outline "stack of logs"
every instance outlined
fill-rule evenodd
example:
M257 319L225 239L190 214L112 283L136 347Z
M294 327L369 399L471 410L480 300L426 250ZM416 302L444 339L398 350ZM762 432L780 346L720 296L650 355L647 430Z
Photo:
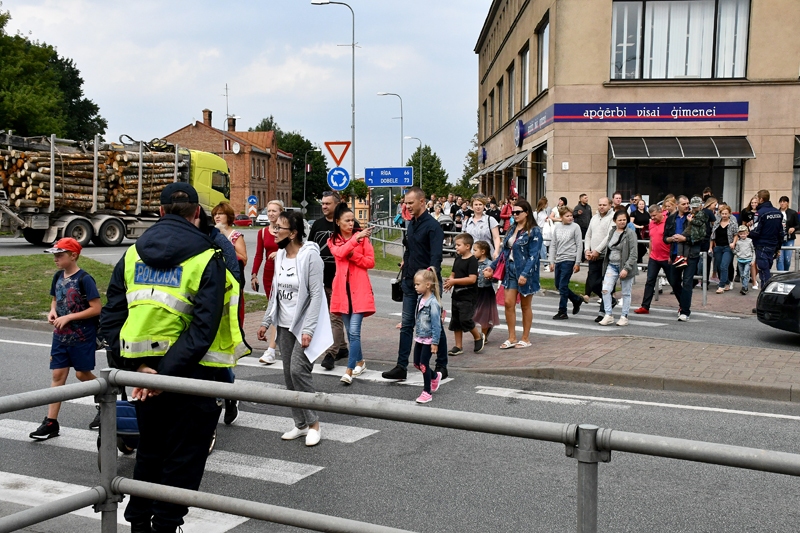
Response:
M79 153L55 154L55 190L50 190L51 157L49 152L21 151L0 149L0 177L3 189L7 192L10 205L18 207L48 207L52 196L57 207L83 211L91 210L93 201L94 159L93 153ZM139 153L114 150L99 151L98 164L97 209L111 209L129 212L136 209L139 181ZM161 190L174 181L175 155L171 153L149 152L143 154L141 166L142 174L142 212L158 211ZM188 159L178 159L178 180L188 181Z

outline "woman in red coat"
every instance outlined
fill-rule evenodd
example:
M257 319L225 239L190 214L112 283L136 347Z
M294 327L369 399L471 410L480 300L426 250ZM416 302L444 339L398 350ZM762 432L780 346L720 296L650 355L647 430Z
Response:
M275 257L278 250L274 235L276 230L278 216L283 210L283 202L279 200L271 200L267 206L268 225L257 233L257 245L252 268L251 281L251 287L254 291L258 292L258 273L263 260L264 266L262 280L262 285L268 300L271 292L274 273ZM269 347L258 361L265 364L273 364L275 360L275 328L270 328L269 335Z
M366 368L361 349L361 325L363 318L375 313L375 302L368 271L375 266L374 250L369 239L372 229L368 228L353 235L355 218L353 213L345 203L340 203L336 208L334 214L334 232L328 240L328 246L335 260L336 272L332 285L330 312L340 315L347 333L350 347L347 369L341 380L346 385L351 384L354 376L361 374Z

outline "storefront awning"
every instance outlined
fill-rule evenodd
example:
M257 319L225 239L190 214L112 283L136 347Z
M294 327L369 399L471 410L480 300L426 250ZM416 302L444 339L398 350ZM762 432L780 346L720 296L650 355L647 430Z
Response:
M609 139L609 158L615 159L754 159L755 155L752 147L746 137L617 137Z

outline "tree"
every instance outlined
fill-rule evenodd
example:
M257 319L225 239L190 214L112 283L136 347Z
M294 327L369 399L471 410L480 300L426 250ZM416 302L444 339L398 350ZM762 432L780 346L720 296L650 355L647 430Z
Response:
M282 146L282 141L284 134L283 130L280 128L272 115L261 120L255 128L249 128L248 131L252 132L254 131L259 132L274 131L279 149L285 150Z
M449 191L450 186L447 182L448 178L447 172L443 169L441 161L438 155L427 145L423 145L420 150L419 146L408 160L405 166L411 166L414 170L414 177L413 182L414 186L419 186L420 182L420 154L422 157L422 187L428 197L432 194L439 196L445 194Z
M7 35L6 28L10 15L9 11L0 11L0 102L0 129L10 129L20 136L30 136L55 134L60 137L67 137L76 140L89 140L97 133L103 134L108 123L98 114L99 109L94 103L83 97L82 85L83 81L77 68L71 60L59 56L53 47L44 43L34 42L21 35Z
M342 198L347 201L353 196L362 201L366 200L369 194L369 188L364 181L351 179L350 183L348 185L341 193Z
M319 149L300 133L295 131L283 134L282 139L278 144L279 149L293 153L292 168L292 196L295 204L299 204L303 199L304 178L306 177L304 166L306 152L310 150ZM307 160L311 167L311 172L308 173L306 181L306 199L310 202L316 201L322 197L322 192L329 190L327 183L327 162L324 155L319 151L310 151Z

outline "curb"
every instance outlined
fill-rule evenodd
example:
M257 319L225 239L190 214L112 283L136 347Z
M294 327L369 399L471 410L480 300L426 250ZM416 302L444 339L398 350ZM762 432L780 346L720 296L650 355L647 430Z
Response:
M46 332L51 333L53 332L53 326L47 322L30 319L19 319L3 317L0 317L0 327L4 327Z
M463 368L457 369L463 371L477 373L581 383L681 392L725 395L777 401L800 402L800 385L788 383L781 385L747 383L727 380L710 380L698 378L678 378L646 374L571 367L542 366L531 368L515 368L473 369Z

